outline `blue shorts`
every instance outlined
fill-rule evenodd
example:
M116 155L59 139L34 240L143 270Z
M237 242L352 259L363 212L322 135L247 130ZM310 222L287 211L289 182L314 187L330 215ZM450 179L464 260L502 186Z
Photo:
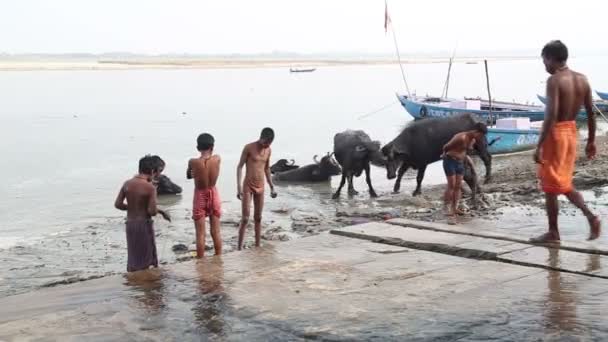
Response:
M450 156L446 155L445 155L443 159L443 166L446 176L463 175L464 173L464 165L463 161L457 160Z

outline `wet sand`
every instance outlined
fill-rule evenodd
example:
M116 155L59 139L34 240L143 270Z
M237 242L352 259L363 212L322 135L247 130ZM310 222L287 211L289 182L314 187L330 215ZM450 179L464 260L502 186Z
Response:
M606 274L603 268L606 256L541 247L493 239L409 228L391 224L369 223L286 243L266 244L263 248L181 263L155 271L137 273L127 277L115 276L0 299L0 339L65 339L158 341L225 340L275 341L312 339L337 341L356 340L400 341L405 340L496 340L503 341L554 340L604 340L608 335L603 309L606 305ZM351 237L338 236L337 232L359 234ZM400 246L409 241L411 247Z

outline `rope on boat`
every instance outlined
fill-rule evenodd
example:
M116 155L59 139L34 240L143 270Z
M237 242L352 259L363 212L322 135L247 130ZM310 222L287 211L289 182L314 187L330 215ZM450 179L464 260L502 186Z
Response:
M598 107L595 103L592 103L592 104L595 109L603 118L606 122L608 122L608 118L606 118L606 117Z
M393 38L399 65L405 86L407 92L409 97L411 97L411 93L407 82L404 69L401 60L398 44L394 27L392 24L392 20L391 20L389 25L391 28ZM385 15L388 15L388 7L387 0L385 0Z
M385 110L400 102L397 100L395 100L375 110L359 116L358 117L357 119L360 120L368 117Z

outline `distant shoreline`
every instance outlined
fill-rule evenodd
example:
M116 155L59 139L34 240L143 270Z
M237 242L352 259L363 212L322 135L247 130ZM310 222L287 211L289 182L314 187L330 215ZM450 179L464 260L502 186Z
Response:
M382 65L397 64L397 60L388 58L376 59L245 59L236 58L232 59L178 58L136 58L114 59L34 59L0 59L0 71L41 71L64 70L123 70L146 69L229 69L252 68L279 68L302 67L327 67L365 65ZM505 56L503 57L464 57L455 59L455 63L464 63L471 64L482 63L484 59L491 61L504 61L527 60L538 58L530 56ZM450 59L443 57L419 57L402 59L402 64L428 64L447 63Z

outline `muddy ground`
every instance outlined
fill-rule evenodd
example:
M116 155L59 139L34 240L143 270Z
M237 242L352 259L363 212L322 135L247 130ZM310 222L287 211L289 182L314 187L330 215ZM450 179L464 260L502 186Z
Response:
M497 219L502 215L500 209L507 207L525 207L544 208L544 194L539 190L536 174L536 165L533 161L533 150L510 155L494 156L492 180L488 183L483 185L485 171L482 163L478 159L476 167L480 180L482 195L478 197L477 205L472 201L468 187L463 183L463 199L461 205L469 218ZM414 197L407 193L393 194L379 198L378 202L382 204L381 208L337 210L338 222L354 223L365 218L372 220L386 219L398 216L426 221L446 220L442 203L442 198L445 185L427 186L423 185L422 196ZM584 150L586 141L579 142L579 149L574 181L576 188L580 190L592 190L598 198L605 192L604 186L608 184L606 173L608 169L608 136L600 136L596 138L597 156L594 160L587 160ZM562 211L571 211L572 208L564 207Z

